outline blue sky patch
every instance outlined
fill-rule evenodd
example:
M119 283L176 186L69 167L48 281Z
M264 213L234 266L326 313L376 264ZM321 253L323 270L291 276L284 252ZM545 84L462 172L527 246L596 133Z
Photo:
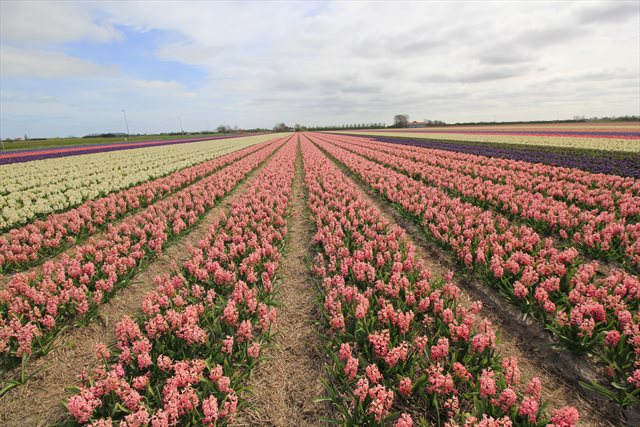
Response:
M208 73L200 67L179 62L161 59L156 56L155 51L161 46L186 40L177 31L153 30L141 32L134 31L129 27L119 25L117 29L123 34L123 39L109 43L97 43L89 41L80 41L66 44L63 51L69 55L92 61L98 64L107 66L116 65L121 69L123 74L133 79L146 80L174 80L191 89L196 88L201 81L206 78Z

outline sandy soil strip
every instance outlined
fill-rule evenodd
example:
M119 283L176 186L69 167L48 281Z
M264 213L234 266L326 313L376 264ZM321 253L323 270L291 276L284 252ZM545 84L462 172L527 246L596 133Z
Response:
M145 293L153 289L153 280L155 276L170 272L174 263L181 263L188 258L187 246L195 244L207 235L209 227L222 213L228 211L235 198L245 195L258 172L272 159L273 154L261 165L252 171L201 220L191 232L165 249L162 255L133 277L130 284L118 292L115 297L100 308L100 320L85 327L77 327L65 332L57 339L56 348L45 356L35 360L28 368L29 372L39 371L27 383L12 390L0 399L0 426L41 426L64 421L67 414L63 404L71 394L65 387L81 384L75 377L81 369L90 370L97 365L93 347L100 342L115 343L115 325L125 315L133 316L141 312L142 303Z
M496 347L501 356L514 356L518 358L524 381L536 376L540 378L543 386L542 395L544 400L548 402L556 408L570 405L576 407L580 413L580 420L579 425L591 427L610 426L614 425L605 419L603 415L580 395L576 389L562 379L552 373L538 357L523 347L523 340L510 331L510 326L507 320L499 316L495 312L485 308L480 314L492 321L498 340ZM416 258L424 261L426 266L430 268L434 273L442 275L450 269L454 271L454 282L461 285L463 301L469 304L478 298L471 296L465 282L454 268L452 263L443 262L445 256L436 256L434 250L435 246L427 240L419 226L403 216L389 204L376 194L353 174L337 164L347 176L360 190L363 198L374 205L389 222L395 223L406 231L407 238L416 248Z
M328 416L328 409L323 403L313 403L312 399L323 395L324 388L321 382L323 375L323 365L327 358L320 350L317 336L320 313L315 301L317 297L312 281L310 268L313 225L309 220L304 189L302 160L299 152L297 159L290 218L288 225L287 249L279 270L279 284L277 288L277 299L280 303L276 327L275 346L265 352L266 360L258 366L249 385L248 405L231 425L238 426L317 426L326 425L319 419Z

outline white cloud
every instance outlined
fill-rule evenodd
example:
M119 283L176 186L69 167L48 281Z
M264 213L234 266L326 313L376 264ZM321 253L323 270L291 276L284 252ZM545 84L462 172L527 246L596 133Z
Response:
M586 24L609 21L613 22L620 21L624 21L633 17L640 12L640 4L636 1L625 1L607 2L604 1L600 2L590 2L578 9L578 18L580 22Z
M145 90L147 94L170 95L181 97L194 97L198 95L193 92L187 91L184 85L174 80L169 81L163 80L135 80L131 83L136 87Z
M75 70L76 75L105 72L95 64L62 53L61 42L80 39L106 43L124 34L136 33L135 43L154 41L144 52L189 71L168 75L122 63L131 75L113 75L108 85L83 89L94 92L93 99L74 94L72 108L90 107L96 116L102 111L115 111L114 124L118 125L120 107L125 106L132 119L144 116L145 131L176 127L177 115L183 118L186 127L202 128L205 120L244 127L271 126L276 122L316 124L390 121L395 113L408 113L415 119L428 118L450 121L512 120L569 118L573 116L640 114L640 13L636 2L459 2L209 2L138 2L43 3L43 9L58 26L37 17L37 29L26 13L6 8L2 1L3 42L15 46L39 42L22 66L9 65L31 76L58 75ZM52 71L39 70L40 57L47 63L65 63ZM72 22L78 28L58 28ZM3 23L12 21L13 26L6 30ZM121 41L124 50L130 40Z
M536 105L526 109L528 113L537 109L539 118L572 117L571 102L579 106L588 96L606 110L607 102L599 89L621 78L617 73L604 74L598 79L588 79L588 75L598 74L602 63L621 66L631 73L640 73L640 59L629 54L629 43L638 50L638 15L627 18L622 29L612 19L599 24L583 25L584 15L578 3L544 3L535 5L431 2L406 4L349 2L328 4L317 14L291 3L285 12L269 3L244 5L238 10L207 4L176 10L171 3L162 3L149 14L143 14L133 8L117 12L127 16L126 21L142 28L162 28L176 31L184 36L183 41L162 46L155 53L163 58L198 65L209 71L211 79L201 92L225 97L231 105L264 114L266 124L278 118L293 121L387 121L396 110L448 120L473 120L484 114L481 110L500 108L499 114L515 114L505 94L518 91L522 105L535 99ZM582 75L593 84L592 96L572 84L556 85L546 101L530 83L545 80L546 76L565 76L569 79L580 79ZM604 114L627 114L639 103L633 90L622 103L626 108ZM633 40L617 47L616 40L629 39ZM557 106L557 100L563 100L562 108ZM621 14L616 10L610 16Z
M118 75L117 67L111 66L104 67L89 61L74 57L58 52L43 50L17 48L6 45L0 45L0 74L4 77L29 77L52 78L89 77L104 77Z
M103 42L120 39L121 35L110 23L97 23L91 13L91 3L77 3L62 1L49 2L41 1L1 1L0 6L0 33L4 42L9 41L28 44L50 44L81 40L89 40L99 42Z
M165 45L157 49L155 53L157 57L161 59L180 62L185 64L196 65L215 65L219 59L219 55L227 48L221 45L216 46L209 43L202 45L192 42L179 42Z
M144 89L161 90L170 90L172 91L181 90L185 87L183 85L175 81L151 80L134 80L133 83L134 85Z

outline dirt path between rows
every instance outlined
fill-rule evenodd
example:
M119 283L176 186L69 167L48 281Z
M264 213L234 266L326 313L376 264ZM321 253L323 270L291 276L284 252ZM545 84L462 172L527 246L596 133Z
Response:
M55 350L29 364L28 372L38 372L25 384L10 391L0 399L0 426L41 426L65 421L67 414L63 404L71 394L65 387L81 384L76 378L77 373L82 369L89 371L97 365L94 350L95 344L102 342L108 343L115 342L115 326L124 315L134 316L142 311L142 302L145 294L153 288L153 277L171 272L175 263L180 264L188 258L187 246L196 244L208 234L209 227L223 212L227 212L236 198L246 194L258 172L272 159L273 153L264 163L250 173L230 192L221 199L188 234L165 249L160 257L134 276L128 286L122 289L108 302L100 308L99 322L93 322L87 326L72 328L58 337Z
M547 401L554 408L566 406L574 406L580 411L580 420L579 425L589 427L613 426L610 422L605 419L602 414L581 396L576 389L548 370L544 363L534 354L522 347L522 339L510 332L508 321L486 308L479 313L490 320L494 327L498 340L496 347L499 354L503 356L514 356L518 358L524 381L534 377L539 377L543 387L542 392L543 400ZM338 166L361 192L362 197L378 209L383 217L392 223L396 224L405 230L405 237L416 247L416 258L424 261L425 265L438 275L442 275L450 270L454 271L454 282L461 286L463 302L467 306L477 298L472 297L452 263L442 261L447 257L435 252L441 250L436 248L426 237L418 225L403 216L380 196L373 191L351 172L339 165Z
M303 176L302 158L298 152L288 226L287 249L279 269L279 284L277 288L277 299L280 303L274 338L276 345L265 352L266 360L259 365L249 384L250 392L247 406L232 423L233 426L316 426L326 425L319 419L328 415L328 409L325 404L312 402L314 398L324 395L324 388L321 382L326 356L319 350L318 333L321 314L315 301L317 297L309 266L311 262L311 248L314 231L306 205Z

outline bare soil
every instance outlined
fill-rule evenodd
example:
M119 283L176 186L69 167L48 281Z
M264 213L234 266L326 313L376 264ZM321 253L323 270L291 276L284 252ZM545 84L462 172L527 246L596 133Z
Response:
M64 421L68 416L63 403L73 394L65 388L81 384L75 377L81 369L89 371L98 364L94 354L94 346L100 342L108 343L115 342L115 326L126 314L133 317L141 312L143 298L148 291L153 290L153 277L171 272L176 263L180 264L188 258L187 246L195 244L207 235L209 227L222 213L228 211L234 200L247 192L257 173L271 158L253 171L229 193L186 235L165 249L162 255L151 263L146 269L137 273L126 288L121 289L110 301L100 308L99 322L93 322L87 326L73 328L58 336L55 349L48 354L33 361L27 368L28 373L37 372L26 384L10 391L0 399L0 426L41 426Z
M396 224L404 229L407 240L416 247L416 258L421 259L432 272L441 275L449 271L454 271L454 281L461 286L463 302L468 305L473 301L480 299L485 307L480 314L490 320L498 337L497 350L503 357L514 356L518 358L523 380L539 377L542 383L542 397L554 408L573 406L580 410L580 426L596 427L613 425L599 409L599 407L587 401L578 389L550 367L546 360L533 353L527 343L527 337L512 329L512 319L503 315L503 310L510 304L498 298L500 305L491 304L479 295L461 273L450 257L428 239L421 228L394 208L365 184L351 172L339 166L348 177L360 190L363 198L376 207L389 222Z
M279 269L279 282L276 289L279 303L275 340L277 344L265 351L266 360L258 366L249 384L250 393L247 406L231 424L235 426L317 426L326 425L320 419L327 416L329 410L325 404L312 402L314 398L324 395L324 388L321 382L326 357L319 349L318 335L320 315L319 308L314 302L317 298L310 271L313 225L310 221L304 191L302 159L298 153L288 225L287 248Z

